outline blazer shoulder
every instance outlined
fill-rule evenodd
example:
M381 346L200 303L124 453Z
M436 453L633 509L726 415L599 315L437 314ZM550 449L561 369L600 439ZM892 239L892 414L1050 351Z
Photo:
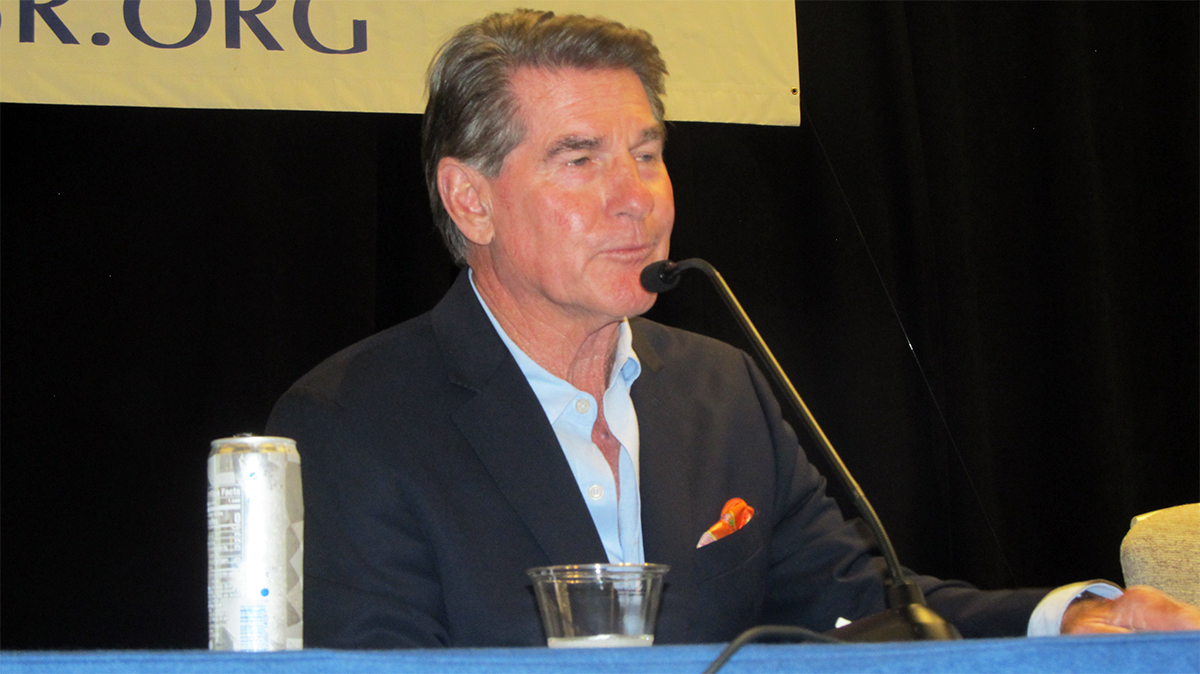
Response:
M338 397L342 392L372 389L383 381L396 379L396 373L413 372L428 368L430 363L438 360L439 356L431 325L430 314L426 313L374 334L331 355L299 379L291 388L320 393L330 397Z
M388 404L408 410L417 410L458 396L460 388L475 392L488 381L506 356L507 352L472 292L467 275L463 271L433 309L353 344L330 356L292 385L282 399L310 399L365 410L376 410Z

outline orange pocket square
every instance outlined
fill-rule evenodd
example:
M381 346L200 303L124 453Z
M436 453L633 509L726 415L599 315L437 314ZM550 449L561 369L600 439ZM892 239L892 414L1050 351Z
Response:
M696 547L699 548L735 532L742 528L754 516L754 509L741 498L734 498L727 501L721 512L720 519L701 536Z

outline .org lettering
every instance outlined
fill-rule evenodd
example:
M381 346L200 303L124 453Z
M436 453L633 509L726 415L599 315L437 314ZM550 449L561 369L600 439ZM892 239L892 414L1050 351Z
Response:
M142 0L125 0L121 5L123 24L129 35L146 45L158 49L179 49L195 44L207 35L213 20L213 0L193 0L190 32L175 42L163 42L164 36L153 37L144 27L141 18ZM278 0L260 0L252 7L242 8L242 0L217 0L223 7L225 45L226 49L240 49L242 45L242 29L243 23L261 46L270 51L283 51L283 47L259 17L276 7ZM19 42L34 43L39 22L62 44L79 44L79 41L58 12L70 0L19 0ZM326 45L335 38L323 35L324 42L314 34L309 18L312 0L293 0L292 25L299 40L311 50L324 54L352 54L365 52L367 48L367 25L365 20L351 20L351 46L341 49ZM91 35L92 45L103 46L109 44L111 38L106 32L96 32ZM82 27L76 25L75 30L83 31Z

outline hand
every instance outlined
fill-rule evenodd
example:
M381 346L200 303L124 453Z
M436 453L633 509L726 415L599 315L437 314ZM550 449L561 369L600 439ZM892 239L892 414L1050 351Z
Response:
M1178 601L1160 591L1148 586L1131 586L1121 597L1111 600L1086 593L1070 605L1064 614L1061 629L1062 634L1121 633L1144 631L1200 630L1200 609Z

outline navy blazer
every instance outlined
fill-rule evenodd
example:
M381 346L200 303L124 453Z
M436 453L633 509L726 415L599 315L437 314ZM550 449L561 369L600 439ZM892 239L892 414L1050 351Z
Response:
M373 336L334 355L297 382L275 405L266 432L296 439L301 456L305 510L305 640L308 647L360 648L545 645L545 640L526 568L554 564L604 562L606 555L570 468L536 397L479 304L464 271L434 310ZM644 367L631 392L640 428L640 486L645 561L668 565L655 643L724 642L756 624L794 624L825 632L839 616L852 619L882 610L882 567L866 534L824 494L824 479L805 458L764 378L745 353L715 340L632 318L633 346ZM1021 635L1042 591L981 592L967 584L920 577L931 606L969 636ZM755 507L755 516L742 530L697 550L696 542L734 496Z

